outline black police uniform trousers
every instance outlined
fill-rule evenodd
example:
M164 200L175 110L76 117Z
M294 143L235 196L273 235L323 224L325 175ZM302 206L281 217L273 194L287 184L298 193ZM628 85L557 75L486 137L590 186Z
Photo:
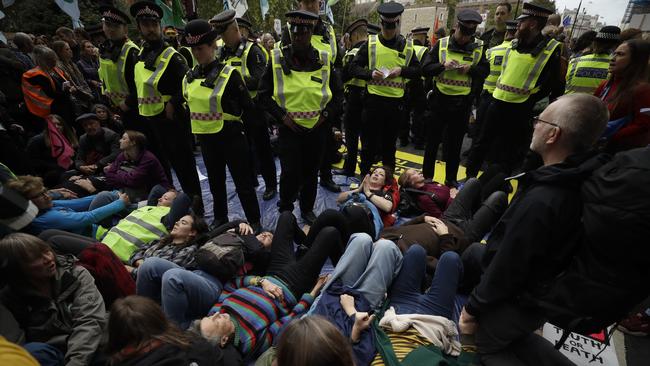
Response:
M192 145L192 138L190 124L188 120L189 116L186 110L178 106L175 106L174 119L168 119L164 111L156 116L145 118L147 119L155 137L158 147L160 161L174 169L183 191L191 197L197 196L202 200L200 185ZM171 183L172 181L171 173L167 171L166 172Z
M445 181L456 181L460 160L460 154L464 135L467 129L472 100L470 96L448 96L434 90L432 108L432 119L427 129L427 135L425 151L423 163L423 173L424 177L430 179L434 177L436 157L440 143L443 142L443 159L445 162Z
M364 88L353 86L349 86L345 96L346 98L346 102L344 118L343 122L345 131L345 144L347 152L343 167L346 172L354 173L356 169L358 153L358 146L362 123L363 103L363 96L365 92Z
M532 109L535 105L530 100L523 103L510 103L494 99L487 109L481 132L473 146L467 161L467 176L476 176L482 165L484 160L488 160L494 164L499 164L507 175L519 167L528 149L527 149L532 133Z
M327 130L332 127L326 122L319 126L304 132L297 133L282 124L279 128L279 145L281 169L280 184L280 194L279 211L293 211L295 199L299 197L301 212L312 212L317 193L318 175L322 160L326 141Z
M267 189L277 189L277 181L276 168L270 142L270 138L265 113L258 108L254 107L243 114L245 131L252 151L251 161L258 167L264 181ZM256 169L252 169L254 179L257 179Z
M472 126L470 126L468 133L473 140L472 142L476 141L481 134L484 123L486 116L487 109L494 99L491 94L485 90L483 90L478 100L478 103L476 111L476 117L475 121Z
M260 221L260 210L256 194L250 174L250 151L244 131L243 123L236 121L225 121L222 130L216 133L204 134L197 134L208 176L209 184L213 199L213 206L215 222L226 222L228 218L228 200L226 186L226 165L228 168L235 185L237 193L247 219L251 223L256 223Z
M404 99L379 96L368 93L365 98L362 118L361 135L362 146L360 167L362 176L369 173L371 167L375 161L375 156L381 155L382 165L390 167L394 172L395 166L396 141L399 131L400 123L403 116Z

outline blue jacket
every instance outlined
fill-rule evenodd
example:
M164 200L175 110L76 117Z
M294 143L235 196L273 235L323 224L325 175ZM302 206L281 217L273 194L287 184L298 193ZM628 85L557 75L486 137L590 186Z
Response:
M49 209L41 211L37 217L33 220L28 229L32 234L37 235L43 231L49 229L57 229L83 235L91 236L91 225L95 224L104 219L125 209L125 205L123 201L118 199L107 205L88 211L89 205L96 196L96 194L82 198L67 200L56 200L52 201L53 207Z
M366 299L357 291L347 286L343 286L339 280L333 282L327 290L322 293L320 299L313 311L312 315L320 315L326 318L336 326L342 333L345 337L349 338L352 332L352 328L355 320L354 316L348 316L342 308L340 304L340 295L347 294L355 297L355 306L358 311L366 312L370 310L370 305ZM365 366L370 365L376 354L376 349L373 334L369 329L362 333L358 343L352 345L353 351L355 358L355 365L360 366Z

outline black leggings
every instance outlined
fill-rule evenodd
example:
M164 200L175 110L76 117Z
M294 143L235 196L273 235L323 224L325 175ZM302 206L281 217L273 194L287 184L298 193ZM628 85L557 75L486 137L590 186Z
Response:
M341 241L342 235L337 228L331 226L319 227L312 227L307 238L297 224L295 216L289 211L285 211L280 215L271 246L271 258L267 274L277 277L285 282L296 298L300 298L305 293L309 292L314 285L326 260L330 258L334 266L343 254L345 242ZM300 259L296 260L294 249L294 239L303 237L305 244L309 244L309 249Z

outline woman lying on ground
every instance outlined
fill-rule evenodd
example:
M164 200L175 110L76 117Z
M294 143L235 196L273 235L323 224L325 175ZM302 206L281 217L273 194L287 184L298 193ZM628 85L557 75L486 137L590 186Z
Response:
M370 174L366 176L358 188L348 191L339 194L337 201L344 209L350 205L362 207L368 212L368 216L372 217L374 228L377 233L381 231L384 227L392 226L395 220L392 214L395 210L399 201L399 192L392 175L392 171L387 167L377 167L372 170Z

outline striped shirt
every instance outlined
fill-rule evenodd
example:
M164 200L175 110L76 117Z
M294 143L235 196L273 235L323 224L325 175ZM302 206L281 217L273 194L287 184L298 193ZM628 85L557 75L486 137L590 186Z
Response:
M390 340L396 357L400 362L412 351L421 346L426 346L430 344L428 340L420 335L420 333L414 328L412 327L405 332L399 333L388 331L386 333ZM378 352L370 366L384 366L384 361Z
M293 319L299 317L309 309L314 299L309 293L304 293L298 302L285 283L273 276L266 276L265 279L280 287L283 292L284 298L282 302L270 298L261 287L253 286L251 282L256 276L236 277L233 281L226 284L218 301L212 308L209 315L216 313L227 313L235 318L241 326L237 329L240 341L237 347L242 355L256 357L270 347L283 326Z

